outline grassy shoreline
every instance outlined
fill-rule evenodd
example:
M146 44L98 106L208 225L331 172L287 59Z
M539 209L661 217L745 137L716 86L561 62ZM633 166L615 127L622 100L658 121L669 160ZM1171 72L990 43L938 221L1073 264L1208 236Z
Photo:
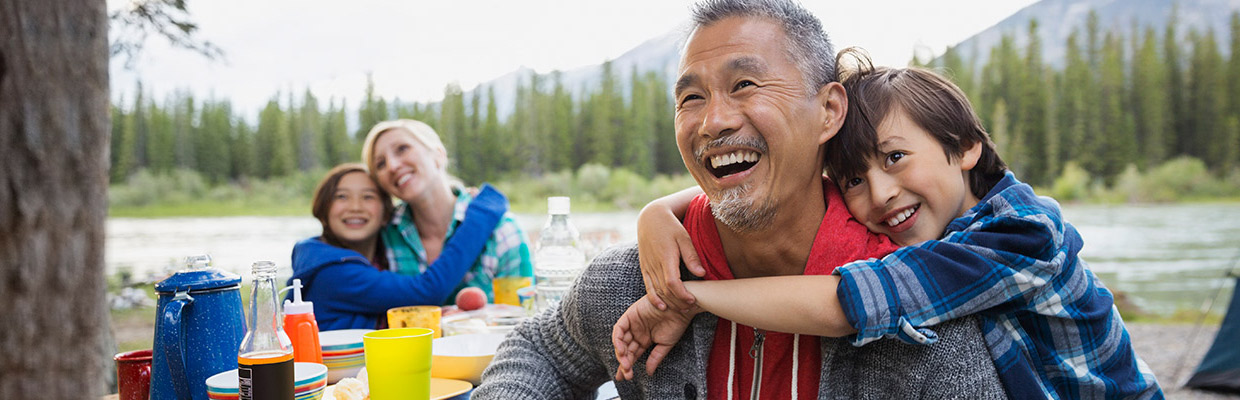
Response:
M199 173L187 169L156 173L143 170L109 187L109 216L145 218L180 217L265 216L309 216L312 195L325 170L300 171L286 176L263 179L247 178L226 182L209 182ZM1037 193L1052 197L1065 204L1203 204L1240 203L1240 169L1219 176L1211 172L1198 160L1181 157L1142 172L1132 166L1111 182L1104 182L1071 163L1065 166L1063 174L1048 186L1034 188ZM585 165L578 169L547 173L537 177L511 177L492 183L509 197L512 211L520 213L542 213L546 211L546 198L550 196L569 196L573 198L573 210L581 212L607 212L639 209L652 200L697 184L689 175L645 177L624 169L595 165Z

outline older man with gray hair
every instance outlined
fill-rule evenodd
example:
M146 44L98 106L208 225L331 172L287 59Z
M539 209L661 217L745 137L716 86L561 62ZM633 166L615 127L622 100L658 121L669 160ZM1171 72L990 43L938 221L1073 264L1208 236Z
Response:
M835 80L834 53L818 19L791 0L709 0L695 6L693 28L685 47L675 91L676 103L675 131L682 159L710 202L691 207L685 224L695 241L720 249L716 254L727 267L724 279L810 273L805 266L810 259L863 259L884 251L882 241L865 240L869 234L863 225L848 221L847 210L822 176L824 145L840 128L848 105L843 87ZM705 313L694 316L685 333L652 374L637 372L633 379L615 382L622 398L657 398L731 399L737 396L780 398L1004 398L1004 394L975 318L963 318L938 326L939 344L918 347L897 341L880 341L854 348L847 340L762 332ZM595 259L558 307L547 310L523 324L505 339L472 399L571 399L592 397L597 387L616 376L618 366L611 340L612 327L627 307L645 294L636 245L613 247Z

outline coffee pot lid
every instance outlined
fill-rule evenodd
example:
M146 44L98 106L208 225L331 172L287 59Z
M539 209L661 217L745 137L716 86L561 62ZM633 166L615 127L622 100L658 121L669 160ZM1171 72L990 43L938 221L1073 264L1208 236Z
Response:
M239 275L211 267L210 266L211 259L208 254L186 257L186 268L173 274L155 285L156 290L160 292L192 291L212 289L238 285L242 279Z

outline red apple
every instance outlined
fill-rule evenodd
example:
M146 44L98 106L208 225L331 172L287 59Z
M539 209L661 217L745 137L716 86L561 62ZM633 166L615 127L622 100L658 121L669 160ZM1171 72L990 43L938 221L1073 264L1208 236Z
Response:
M470 311L483 308L487 303L487 297L484 291L477 287L468 287L459 291L455 299L455 302L458 308L464 311Z

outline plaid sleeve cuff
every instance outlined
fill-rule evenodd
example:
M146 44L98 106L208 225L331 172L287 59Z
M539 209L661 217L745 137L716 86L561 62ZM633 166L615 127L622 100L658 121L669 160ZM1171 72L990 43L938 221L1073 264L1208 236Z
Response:
M877 260L870 260L851 263L836 269L834 273L842 277L836 292L847 320L858 332L852 339L852 344L859 347L882 338L896 338L911 344L934 344L937 340L937 334L930 329L915 327L902 315L899 298L893 278Z

